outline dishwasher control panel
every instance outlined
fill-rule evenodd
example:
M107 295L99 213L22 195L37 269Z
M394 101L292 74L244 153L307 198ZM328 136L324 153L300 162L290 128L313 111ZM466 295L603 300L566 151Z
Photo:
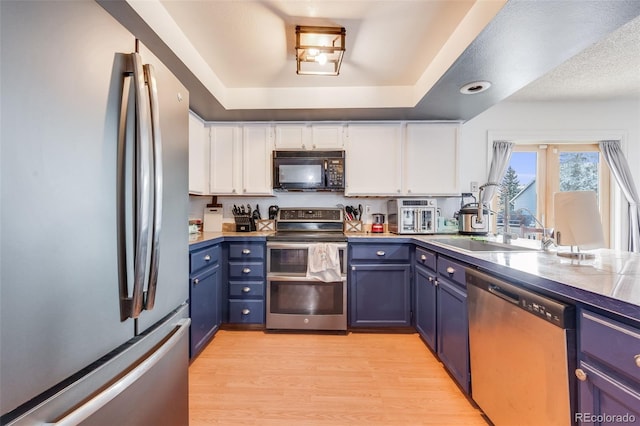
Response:
M507 282L503 280L476 270L467 268L466 273L466 280L468 285L472 285L488 292L527 311L535 316L555 325L560 328L571 329L575 328L575 307L562 303L541 295L516 284L511 282Z

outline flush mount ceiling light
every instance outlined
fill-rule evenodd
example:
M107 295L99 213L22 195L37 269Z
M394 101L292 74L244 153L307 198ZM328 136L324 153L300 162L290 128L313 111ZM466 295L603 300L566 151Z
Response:
M346 32L344 27L296 26L296 52L297 74L302 75L339 75L340 68L345 49L345 38Z
M460 93L465 94L473 94L480 93L487 90L491 87L491 83L488 81L475 81L470 83L466 84L460 88Z

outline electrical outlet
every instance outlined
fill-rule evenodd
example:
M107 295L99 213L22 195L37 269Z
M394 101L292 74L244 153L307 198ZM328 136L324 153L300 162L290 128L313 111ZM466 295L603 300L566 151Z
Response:
M479 186L478 182L474 181L473 180L470 184L470 191L473 192L478 192L479 190Z
M365 213L369 215L370 213L371 215L371 205L366 205L365 208Z

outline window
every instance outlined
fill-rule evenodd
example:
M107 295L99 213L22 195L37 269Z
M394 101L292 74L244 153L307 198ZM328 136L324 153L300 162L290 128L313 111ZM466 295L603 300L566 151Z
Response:
M525 238L541 238L543 226L552 229L554 224L553 209L553 194L560 191L593 190L597 194L606 244L609 245L609 170L599 151L597 143L567 144L519 144L515 146L503 183L503 190L495 199L494 210L498 211L496 228L500 233L504 228L504 205L508 201L510 207L509 214L510 232Z

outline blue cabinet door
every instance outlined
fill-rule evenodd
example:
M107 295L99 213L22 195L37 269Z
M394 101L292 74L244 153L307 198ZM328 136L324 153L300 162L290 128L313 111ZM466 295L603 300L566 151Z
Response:
M415 326L418 332L428 345L433 351L437 351L436 337L437 311L437 299L436 274L428 269L416 265L414 278L415 286Z
M440 276L438 280L437 341L437 354L446 367L462 388L468 395L470 390L470 380L468 334L467 295L463 288L450 282Z
M221 287L220 264L216 264L215 266L191 277L190 282L190 314L191 318L190 349L190 357L192 358L198 354L206 345L211 339L221 324L220 306L220 293Z
M580 371L584 373L583 380L579 382L579 407L575 415L574 421L579 425L600 424L604 425L623 424L633 424L640 419L640 392L627 384L622 383L602 370L581 360L579 364Z
M375 327L384 326L411 326L411 320L410 265L367 265L352 265L349 278L350 286L350 325Z

